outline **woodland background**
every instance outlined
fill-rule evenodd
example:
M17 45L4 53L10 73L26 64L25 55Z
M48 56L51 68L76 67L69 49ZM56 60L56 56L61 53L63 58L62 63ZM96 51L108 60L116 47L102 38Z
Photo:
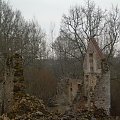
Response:
M27 92L38 97L43 99L47 105L52 97L53 98L56 94L57 88L57 83L60 79L65 77L78 78L82 79L83 74L83 70L82 66L84 57L87 47L87 43L90 38L95 38L99 44L99 45L106 56L108 62L110 67L111 73L111 101L113 114L120 114L120 103L119 105L120 97L120 40L119 35L120 37L120 10L117 6L113 6L110 10L104 10L97 6L96 6L94 2L88 0L83 6L79 5L70 8L68 14L63 14L61 20L61 24L59 34L56 39L54 36L55 31L54 27L56 26L51 27L51 32L50 30L51 37L47 39L47 34L43 31L41 27L36 20L26 21L19 10L14 11L11 6L11 5L1 0L0 1L0 78L2 79L4 74L5 64L6 58L12 55L17 52L23 56L24 64L24 75L26 82L27 88ZM47 41L51 41L49 45Z

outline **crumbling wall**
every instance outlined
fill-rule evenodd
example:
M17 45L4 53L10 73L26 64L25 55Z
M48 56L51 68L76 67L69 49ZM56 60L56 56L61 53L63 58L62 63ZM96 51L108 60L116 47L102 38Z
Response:
M61 101L62 101L66 104L70 104L69 105L73 104L74 101L77 95L81 93L81 95L83 91L82 90L82 81L79 79L65 78L62 80L61 80L60 84L59 82L58 91L59 91L58 96L62 97L60 98L62 99L58 98L59 103ZM60 89L62 90L59 90Z
M95 89L95 93L94 91L95 94L94 101L97 108L104 108L102 109L106 110L107 114L110 114L110 71L105 72L107 73L103 73L103 74L99 80L98 79Z
M24 92L24 83L23 70L23 66L22 59L21 55L20 55L16 53L16 54L13 55L7 58L6 63L5 71L3 89L4 89L3 92L3 103L2 103L3 105L4 113L8 113L11 109L12 104L13 105L15 97L15 94L22 92Z
M94 104L97 108L104 108L102 109L106 110L107 114L110 114L110 110L111 104L110 99L111 101L110 90L110 74L109 67L106 61L105 60L101 62L101 72L100 74L93 72L95 73L84 74L85 78L84 76L84 89L85 97L86 95L88 100L87 101L88 108L89 110L94 108Z
M3 82L4 81L0 82L0 115L2 115L2 111L3 107L2 109L3 105Z
M14 95L17 93L24 93L25 91L24 77L23 74L23 65L22 56L18 54L14 54L16 55L13 55L13 64L14 76L13 81L14 85L13 89Z
M10 112L11 105L12 107L13 99L13 78L14 78L12 66L12 59L9 55L6 60L5 69L4 79L3 84L3 104L2 102L3 106L2 110L3 108L2 112L7 113L9 110Z
M68 90L68 99L70 104L73 104L73 102L77 101L81 95L83 91L82 90L82 81L79 79L69 79L67 88Z

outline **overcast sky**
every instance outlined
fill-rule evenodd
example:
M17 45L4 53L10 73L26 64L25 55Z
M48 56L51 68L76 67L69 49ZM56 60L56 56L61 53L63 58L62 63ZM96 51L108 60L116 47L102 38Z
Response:
M58 31L63 13L67 13L70 7L71 6L84 4L86 0L6 0L4 1L9 1L10 5L15 9L19 9L22 13L22 14L25 18L26 19L31 19L35 18L44 30L48 33L49 33L50 29L50 25L51 23L55 23L56 32L57 31ZM96 4L103 8L104 9L109 9L109 8L113 5L111 4L120 6L120 0L94 0Z

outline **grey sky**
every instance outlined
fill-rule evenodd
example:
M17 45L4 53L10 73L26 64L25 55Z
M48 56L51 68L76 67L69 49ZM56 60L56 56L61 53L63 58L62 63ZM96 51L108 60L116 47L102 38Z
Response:
M50 22L55 23L56 29L56 31L58 31L63 13L67 13L70 7L71 6L84 4L86 0L6 0L4 1L9 1L10 5L12 5L14 9L19 9L22 13L22 14L25 18L26 19L33 19L34 16L36 20L37 20L43 29L48 33L49 33L50 29ZM108 9L113 5L111 4L120 6L120 0L94 0L96 4L105 9Z

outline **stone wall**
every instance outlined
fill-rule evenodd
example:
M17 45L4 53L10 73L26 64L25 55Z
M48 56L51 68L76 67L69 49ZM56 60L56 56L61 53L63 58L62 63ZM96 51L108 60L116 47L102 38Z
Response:
M97 107L98 108L102 108L106 110L108 115L109 113L110 115L110 106L111 108L110 103L111 105L110 100L111 100L110 97L110 71L109 71L105 73L104 73L100 79L99 81L98 79L98 81L95 88L95 99L94 97L95 104Z
M95 106L99 108L102 108L107 111L107 114L109 114L110 108L110 76L109 67L104 54L103 54L101 49L99 48L98 43L94 40L90 40L90 43L89 41L87 52L85 56L84 63L83 68L84 66L84 94L87 98L88 109L94 108Z
M74 105L72 104L77 101L79 98L80 100L80 97L83 92L82 87L83 89L82 83L83 82L79 79L65 78L63 79L59 82L57 95L56 97L56 101L58 106L56 107L58 108L59 105L61 109L62 107L60 106L64 106L64 108L65 110L69 108L70 105Z
M82 95L83 90L82 92L82 81L79 79L69 79L68 82L67 86L68 92L68 99L70 104L72 104L76 97L79 91Z
M3 105L3 82L4 81L0 82L0 116L2 114L3 110L2 111L3 107L2 109Z
M2 103L4 107L3 106L4 110L4 113L8 113L11 109L12 104L13 105L15 97L15 94L19 93L24 92L24 83L23 70L23 66L22 59L21 55L20 55L16 53L16 54L13 55L7 58L6 63L5 71L3 89L3 103Z
M102 108L107 111L107 114L110 114L111 103L110 88L110 71L106 71L106 72L101 73L101 75L96 74L92 74L88 75L89 77L87 81L84 80L84 85L85 89L84 93L85 91L85 96L87 96L88 102L87 100L88 108L89 109L93 108L93 104L98 108Z
M12 65L12 61L11 57L8 57L6 61L5 70L4 78L3 87L3 104L2 102L3 106L3 110L4 108L3 112L6 113L9 111L12 105L13 101L13 81L14 77Z

